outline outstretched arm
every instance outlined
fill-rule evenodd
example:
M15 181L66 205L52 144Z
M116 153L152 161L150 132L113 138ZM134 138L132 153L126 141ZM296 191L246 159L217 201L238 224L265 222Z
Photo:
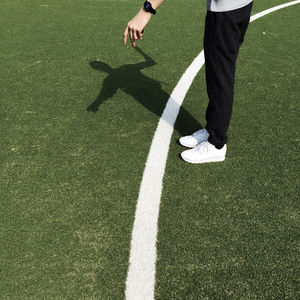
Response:
M141 40L143 35L142 31L148 23L150 21L152 14L144 10L143 5L140 10L134 18L130 21L128 23L125 29L123 36L123 42L125 46L127 41L128 34L132 44L133 47L137 46L136 45L135 40ZM157 9L165 0L151 0L147 2L151 3L153 9Z

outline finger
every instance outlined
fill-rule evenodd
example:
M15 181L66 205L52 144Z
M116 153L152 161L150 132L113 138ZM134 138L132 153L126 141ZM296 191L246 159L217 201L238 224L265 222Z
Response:
M125 46L127 42L128 30L128 26L126 26L126 28L123 34L123 43Z
M137 46L136 45L135 40L137 40L137 37L135 32L137 32L133 29L131 30L133 39L132 44L133 47Z
M140 39L142 40L145 33L145 28L141 30L140 35Z
M142 39L142 33L140 31L136 31L137 38L140 40Z
M133 40L132 31L130 27L129 30L129 37L132 44Z
M135 42L133 30L132 28L129 28L129 34L131 42L133 47L135 47Z
M133 36L135 40L138 40L139 39L138 34L138 30L133 30Z

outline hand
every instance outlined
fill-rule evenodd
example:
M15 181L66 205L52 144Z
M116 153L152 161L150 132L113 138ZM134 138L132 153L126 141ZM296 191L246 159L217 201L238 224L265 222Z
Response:
M133 47L137 46L136 45L135 40L142 40L143 32L142 32L145 27L150 20L151 18L151 14L146 12L142 8L134 18L130 21L129 22L126 27L123 36L123 44L126 45L127 41L128 34L132 44Z

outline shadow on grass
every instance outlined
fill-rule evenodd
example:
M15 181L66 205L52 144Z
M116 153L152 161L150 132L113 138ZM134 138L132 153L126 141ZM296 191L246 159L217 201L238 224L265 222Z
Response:
M161 117L163 111L170 95L162 89L161 82L145 76L141 71L142 70L156 65L156 62L149 56L143 52L140 48L136 47L136 51L144 57L145 61L134 64L127 64L117 68L112 68L106 63L99 61L91 61L90 64L92 68L107 73L108 75L104 80L102 84L102 88L98 97L87 109L88 111L97 112L101 104L113 96L117 91L119 89L132 96L135 100L139 102L146 108L153 113ZM181 107L180 113L175 125L175 129L182 135L187 135L194 131L203 128L191 114ZM170 122L166 117L165 121Z

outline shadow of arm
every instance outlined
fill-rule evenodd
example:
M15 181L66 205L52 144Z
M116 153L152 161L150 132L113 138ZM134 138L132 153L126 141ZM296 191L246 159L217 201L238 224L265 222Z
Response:
M144 62L139 63L138 65L140 69L141 69L153 66L157 64L150 56L143 52L143 50L138 47L137 47L134 49L144 57L146 61Z

